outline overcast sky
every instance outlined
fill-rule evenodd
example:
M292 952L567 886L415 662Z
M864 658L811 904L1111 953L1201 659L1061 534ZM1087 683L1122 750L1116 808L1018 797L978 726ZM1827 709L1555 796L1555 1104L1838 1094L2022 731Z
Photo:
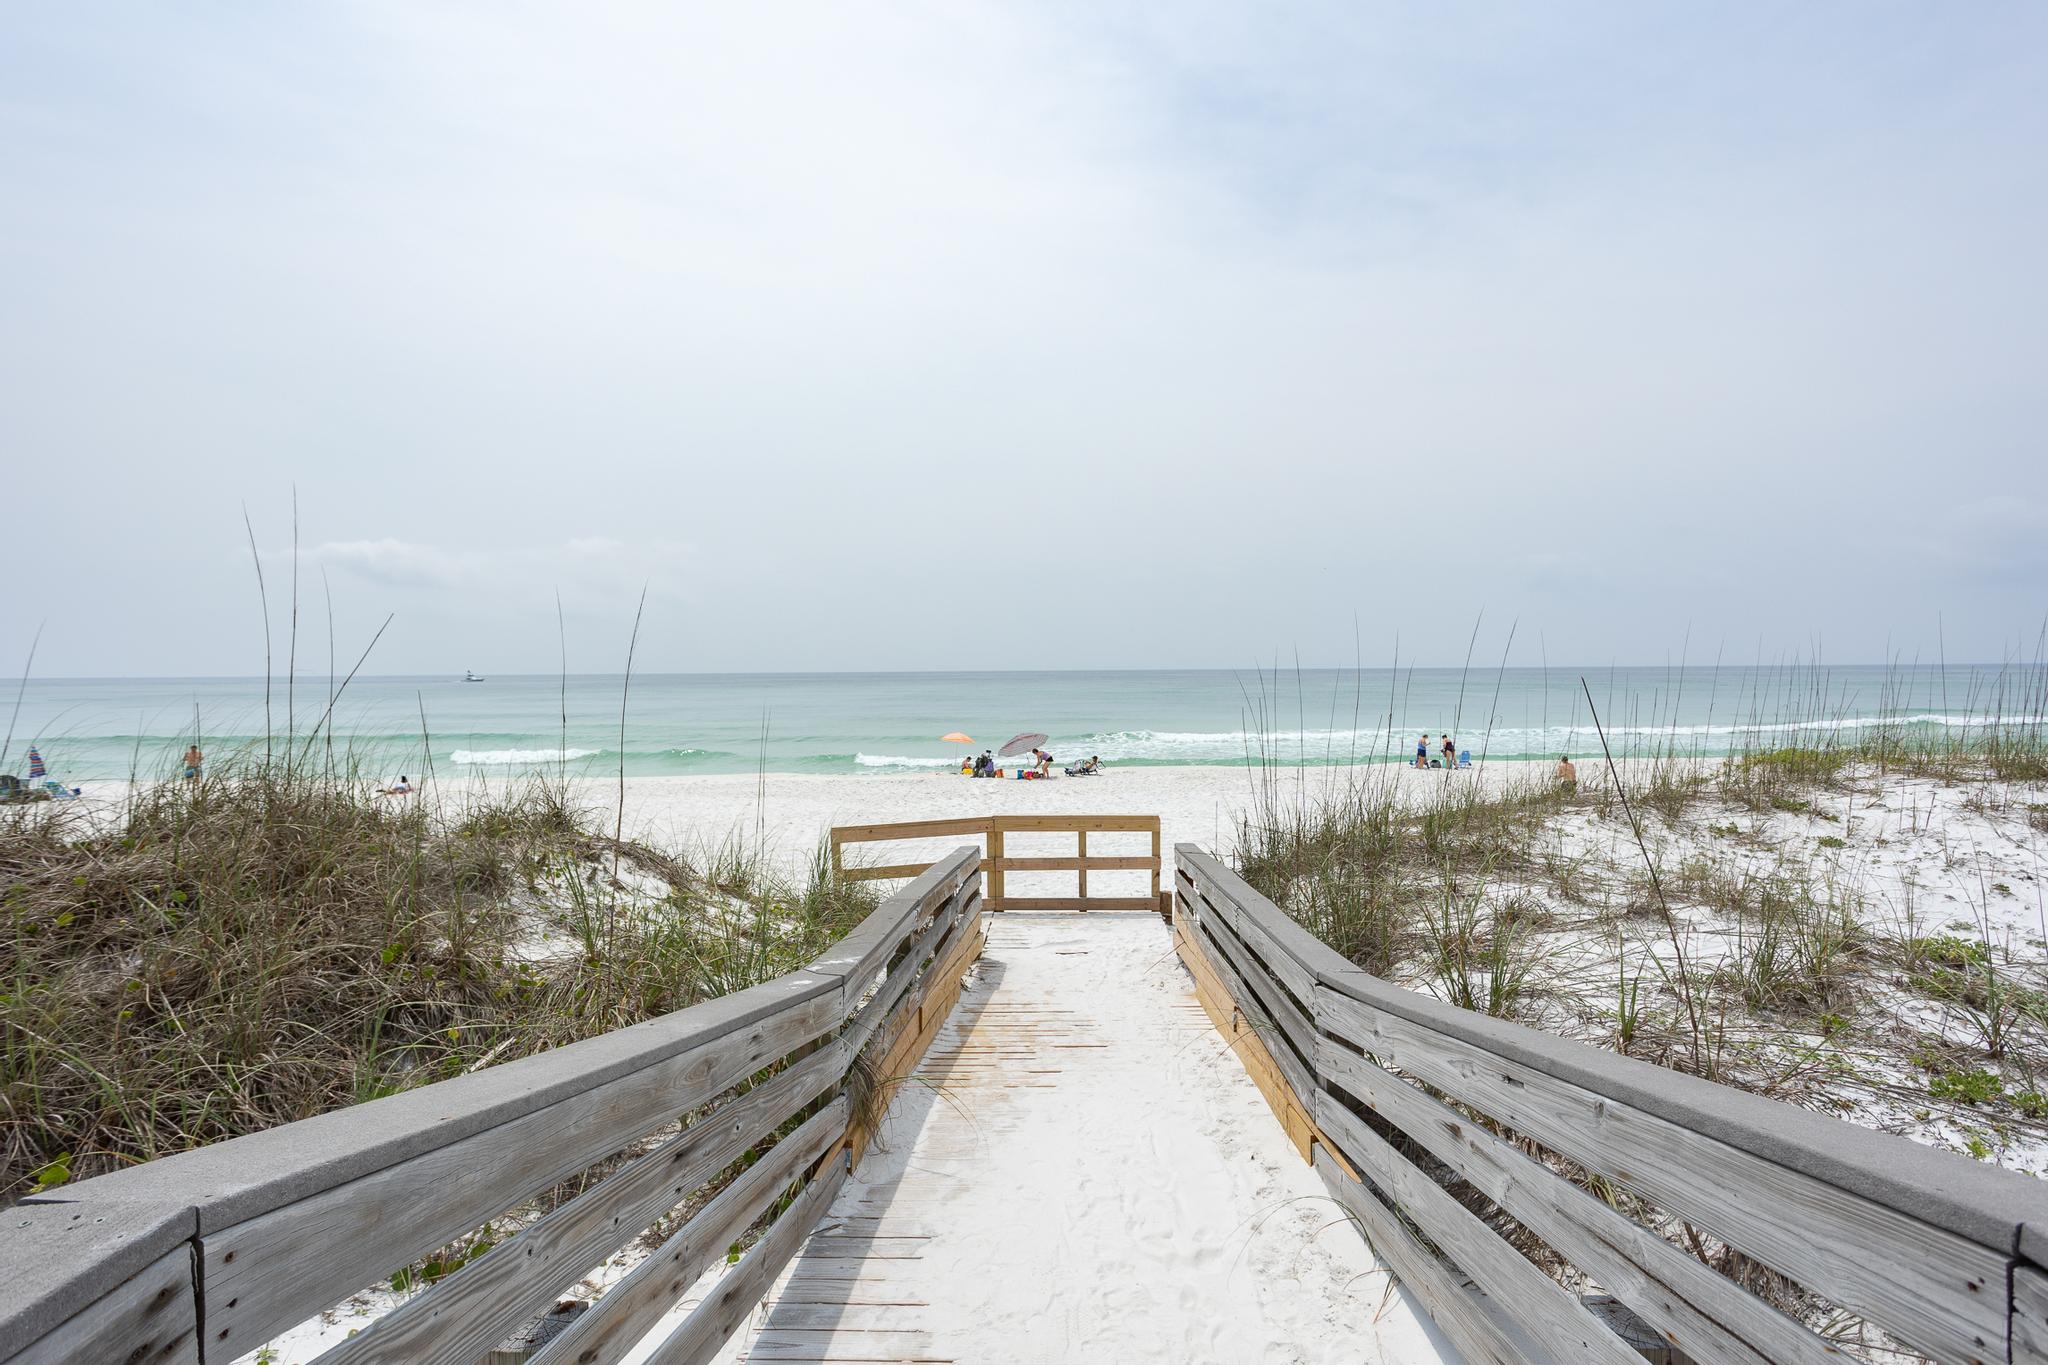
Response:
M1891 648L1986 660L2035 641L2048 584L2048 5L2022 4L1421 5L427 4L16 6L0 27L0 437L7 544L0 666L17 667L43 620L39 675L260 673L263 639L242 508L264 552L281 646L295 485L307 627L324 641L323 567L344 656L395 612L371 672L553 671L559 590L575 667L617 669L641 585L649 589L639 666L659 670L1239 665L1275 652L1348 663L1355 615L1368 661L1458 662L1479 611L1558 661L1662 662L1680 648L1877 662Z

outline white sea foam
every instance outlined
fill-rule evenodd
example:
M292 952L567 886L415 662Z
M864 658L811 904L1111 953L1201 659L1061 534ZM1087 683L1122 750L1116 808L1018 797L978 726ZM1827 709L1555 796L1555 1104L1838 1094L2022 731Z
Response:
M497 766L552 763L576 760L598 754L601 750L575 749L515 749L479 750L457 749L450 754L450 760L456 764L475 766Z
M856 764L867 767L897 767L940 768L956 766L959 760L950 758L923 758L855 753L853 760Z
M1194 732L1135 730L1086 735L1052 742L1056 752L1100 755L1105 760L1182 762L1240 760L1244 758L1364 758L1383 751L1404 751L1425 726L1399 726L1391 732L1383 725L1354 729L1296 729L1277 726L1264 733L1253 730ZM2040 726L2048 717L2010 715L1923 713L1785 720L1761 717L1687 724L1640 725L1610 724L1604 730L1610 740L1646 737L1660 739L1751 737L1765 741L1776 735L1845 733L1882 729L1929 728L1996 731ZM1481 719L1454 726L1459 743L1476 751L1483 745L1496 755L1545 752L1595 737L1599 733L1591 723L1486 727ZM1432 736L1454 727L1448 718L1426 728Z

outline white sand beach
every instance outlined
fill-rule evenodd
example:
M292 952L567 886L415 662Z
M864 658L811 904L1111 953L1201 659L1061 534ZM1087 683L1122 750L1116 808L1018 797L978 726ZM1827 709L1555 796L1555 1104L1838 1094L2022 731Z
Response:
M1495 792L1512 783L1542 780L1546 767L1525 763L1497 763L1449 773L1396 767L1271 769L1264 777L1240 765L1111 768L1100 776L1027 781L970 779L951 773L820 775L792 774L627 777L623 786L625 834L676 851L700 851L734 839L759 847L794 872L818 849L831 827L1010 814L1158 815L1163 855L1169 863L1176 843L1191 842L1224 854L1235 848L1239 823L1256 803L1256 782L1271 780L1283 799L1337 791L1346 779L1387 782L1418 805L1441 793L1448 784L1480 783ZM925 860L970 839L956 838L867 846L861 860L873 863ZM611 821L618 810L621 788L616 779L569 778L574 799ZM1018 895L1072 895L1073 873L1011 874L1010 891ZM1072 853L1074 835L1010 835L1012 855ZM1091 834L1090 853L1110 855L1150 852L1148 835ZM1142 873L1091 873L1091 893L1110 896L1138 894ZM454 804L504 780L468 779L438 784L438 800Z

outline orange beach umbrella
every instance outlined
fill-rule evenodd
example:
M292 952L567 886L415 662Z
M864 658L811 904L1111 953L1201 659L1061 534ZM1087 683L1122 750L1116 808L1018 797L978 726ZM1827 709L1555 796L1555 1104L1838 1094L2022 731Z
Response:
M974 743L971 737L961 732L955 731L941 737L941 741L966 744L970 745Z

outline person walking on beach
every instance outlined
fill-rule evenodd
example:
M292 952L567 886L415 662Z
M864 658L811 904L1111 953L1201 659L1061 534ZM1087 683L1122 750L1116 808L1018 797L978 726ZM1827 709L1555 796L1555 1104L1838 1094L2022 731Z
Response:
M196 783L201 779L203 772L203 754L196 742L189 746L183 757L183 779L189 783Z
M1429 742L1427 732L1423 732L1417 743L1414 767L1427 769Z

